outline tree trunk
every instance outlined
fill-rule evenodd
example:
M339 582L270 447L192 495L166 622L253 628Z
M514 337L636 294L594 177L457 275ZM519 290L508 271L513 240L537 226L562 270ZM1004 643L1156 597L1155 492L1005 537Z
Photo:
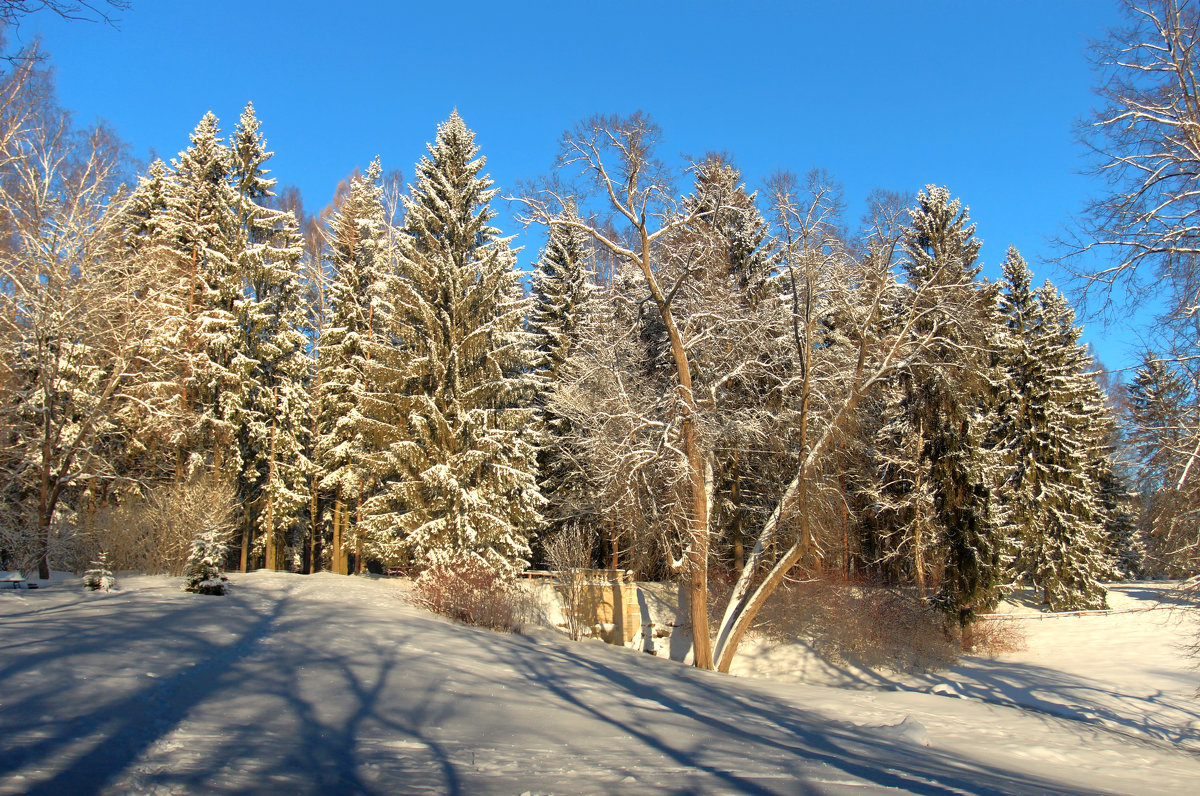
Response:
M355 541L355 549L354 574L361 574L362 568L362 538L361 534L356 534ZM356 508L356 516L357 524L361 524L361 495L359 502Z
M691 616L694 645L694 663L697 668L713 669L713 662L707 608L707 567L709 547L709 505L705 471L705 459L701 452L694 424L697 411L688 357L682 336L674 320L667 297L663 293L651 268L651 247L649 238L643 226L641 239L642 247L640 266L667 330L683 406L681 433L688 474L691 509L689 519L689 542L685 560L691 597Z
M57 497L56 491L52 486L51 482L50 459L51 448L48 438L43 443L43 456L39 495L38 538L38 565L39 579L48 581L50 577L49 560L49 545L51 521Z
M247 516L240 523L242 528L239 566L240 572L248 572L250 563L250 539L251 531Z
M277 534L274 522L274 505L272 487L276 474L276 439L278 418L273 416L271 434L269 446L269 457L267 483L267 514L265 548L265 567L269 570L278 570Z
M734 569L739 572L745 567L745 560L743 532L743 513L740 502L741 498L740 482L741 478L740 464L737 447L733 449L733 476L731 490L731 501L734 513L731 531Z
M728 673L733 659L741 640L765 602L776 589L787 574L811 548L808 538L803 538L795 543L784 556L770 571L764 580L748 597L731 606L732 612L727 614L719 635L717 652L716 669L723 673Z
M337 574L346 574L342 562L342 525L344 521L343 510L343 502L339 493L334 506L332 526L331 555L331 571Z

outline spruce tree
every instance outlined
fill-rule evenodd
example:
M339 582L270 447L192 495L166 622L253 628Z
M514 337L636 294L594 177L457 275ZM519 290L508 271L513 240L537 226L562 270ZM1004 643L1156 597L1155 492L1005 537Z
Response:
M1025 262L1014 248L1010 248L1004 265L1005 291L1001 301L1008 329L1001 358L1006 377L1005 399L998 414L996 435L1007 462L1003 493L1010 528L1016 543L1014 566L1017 578L1035 587L1046 605L1055 610L1104 607L1105 595L1097 580L1111 572L1104 545L1105 518L1098 473L1103 456L1101 436L1107 413L1100 391L1089 370L1090 359L1079 344L1073 314L1063 298L1048 282L1040 291L1031 290L1031 275Z
M546 501L547 535L552 534L572 523L590 525L594 512L585 474L574 464L579 458L568 449L569 420L550 408L550 398L562 377L562 371L578 340L580 328L595 292L586 234L570 225L577 218L572 207L564 209L563 221L550 224L547 243L535 264L528 327L535 348L533 369L538 381L536 397L541 435L537 454L539 487Z
M747 191L740 172L724 155L709 155L696 168L693 192L683 200L684 212L699 214L694 224L678 233L680 241L668 240L666 246L675 246L694 265L703 263L701 272L696 275L694 293L707 298L693 308L697 316L770 316L763 303L792 305L784 276L772 284L772 276L781 259L771 238L769 227L757 205L757 195ZM727 417L712 444L724 452L714 463L711 527L719 545L728 551L734 570L741 570L745 560L744 539L748 532L762 523L769 513L778 455L756 434L749 432L750 424L734 420L737 410L757 406L772 389L771 378L756 377L732 380L725 388L722 416ZM708 367L699 348L690 352L700 368ZM664 345L663 356L670 356ZM734 306L721 307L727 301Z
M248 104L231 139L231 179L236 198L235 269L244 286L244 297L235 307L239 333L236 371L241 378L234 438L239 449L241 468L236 479L239 498L246 510L242 533L242 568L247 568L250 555L261 551L265 567L278 570L288 533L298 529L301 508L307 501L308 396L305 384L308 368L300 259L301 245L297 222L293 213L268 207L275 183L264 166L273 153L267 152L252 104Z
M923 439L917 464L926 468L924 478L933 497L932 508L942 543L941 582L935 600L950 618L964 625L996 605L1004 587L1006 544L1000 510L994 492L999 460L987 444L993 397L988 372L992 363L991 336L996 322L996 290L977 281L981 266L976 262L981 244L963 206L943 187L930 186L918 196L903 237L906 279L922 318L917 333L933 335L924 355L905 380L904 423Z
M532 365L532 344L522 326L526 306L509 240L490 224L495 214L489 205L497 192L488 176L481 174L484 164L472 134L456 111L438 127L436 139L418 165L416 182L404 199L406 221L397 249L396 273L390 290L396 309L388 331L408 359L378 370L391 381L372 388L395 399L388 412L376 418L392 437L380 469L391 469L380 494L363 507L374 549L383 559L409 559L420 566L463 553L476 557L507 574L527 565L530 536L538 524L541 499L536 482Z
M375 313L376 299L383 286L381 250L385 234L379 162L374 160L365 175L353 177L346 198L331 218L328 236L333 273L328 289L328 318L320 344L317 368L319 412L316 454L320 489L327 494L332 528L331 569L345 575L349 570L348 552L361 553L358 532L359 508L373 479L367 464L370 435L364 404L369 385L369 351L380 324ZM356 556L356 566L361 567L361 555Z
M1194 424L1197 400L1179 367L1148 350L1130 388L1129 437L1138 461L1138 485L1142 500L1141 527L1147 546L1147 569L1156 576L1185 577L1194 573L1200 558L1196 551L1197 528L1196 515L1198 477L1191 463L1195 448L1189 433Z
M694 191L684 202L685 212L703 212L696 225L697 231L711 239L716 277L729 281L734 289L752 304L765 296L769 280L779 261L778 253L771 240L769 226L756 205L756 194L747 192L739 170L722 155L710 155L697 167Z
M167 206L168 184L171 177L166 166L161 159L155 159L149 166L146 174L139 177L138 183L120 212L119 224L125 245L135 251L144 251L147 246L161 245L163 214Z
M207 450L214 452L216 466L223 476L240 469L240 462L225 462L223 453L232 447L231 419L237 412L238 377L232 369L237 340L235 307L243 292L233 264L237 201L228 181L229 155L219 136L218 119L209 111L191 134L191 146L172 161L171 175L166 184L161 226L165 248L173 255L184 316L179 346L185 353L186 362L181 385L184 406L194 419L179 445L180 457L178 477L184 477L184 455Z

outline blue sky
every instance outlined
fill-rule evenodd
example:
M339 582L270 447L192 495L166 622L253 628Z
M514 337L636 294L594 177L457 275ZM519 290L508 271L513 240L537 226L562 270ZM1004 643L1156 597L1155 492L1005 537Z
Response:
M517 182L550 171L561 131L591 114L646 110L666 134L661 154L671 161L717 149L733 154L751 188L779 168L801 173L820 166L844 183L853 220L872 187L913 192L930 183L946 185L969 206L984 244L985 274L996 277L1007 245L1018 245L1040 279L1048 277L1065 288L1066 276L1042 260L1056 254L1048 242L1101 184L1081 173L1088 164L1072 130L1094 103L1086 45L1120 21L1115 0L910 0L755 2L667 1L455 3L357 2L159 2L136 0L115 28L36 15L22 22L18 42L40 35L53 58L61 101L86 121L104 117L131 144L138 158L175 156L200 117L211 108L230 131L246 101L254 102L271 150L274 176L301 188L309 211L327 204L338 181L376 155L409 178L436 126L456 106L477 135L491 174L506 195ZM1089 323L1085 333L1109 368L1136 364L1137 330ZM522 262L533 260L541 238L522 234L501 202L499 225L525 245Z

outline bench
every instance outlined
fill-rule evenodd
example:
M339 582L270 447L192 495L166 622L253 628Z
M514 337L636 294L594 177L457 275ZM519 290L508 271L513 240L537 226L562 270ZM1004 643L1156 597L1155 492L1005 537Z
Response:
M0 572L0 589L19 589L28 588L29 585L19 572Z

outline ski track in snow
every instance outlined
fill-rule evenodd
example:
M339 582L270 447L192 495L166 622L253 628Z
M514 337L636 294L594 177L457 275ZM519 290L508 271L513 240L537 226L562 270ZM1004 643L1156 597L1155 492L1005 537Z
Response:
M0 794L379 793L543 793L1030 794L1189 794L1200 780L1195 672L1177 649L1174 662L1165 658L1163 638L1185 630L1148 614L1078 618L1075 625L1037 633L1057 635L1057 650L1031 635L1029 650L995 661L969 659L946 673L921 676L846 675L847 683L815 685L784 681L788 672L751 645L744 669L770 669L774 680L720 676L623 649L568 641L545 630L510 636L454 625L407 605L400 581L258 572L232 576L233 590L226 598L181 593L178 578L123 577L119 593L84 593L67 580L34 592L0 592ZM1118 658L1103 678L1096 659L1121 652L1135 661L1142 644L1142 670Z

